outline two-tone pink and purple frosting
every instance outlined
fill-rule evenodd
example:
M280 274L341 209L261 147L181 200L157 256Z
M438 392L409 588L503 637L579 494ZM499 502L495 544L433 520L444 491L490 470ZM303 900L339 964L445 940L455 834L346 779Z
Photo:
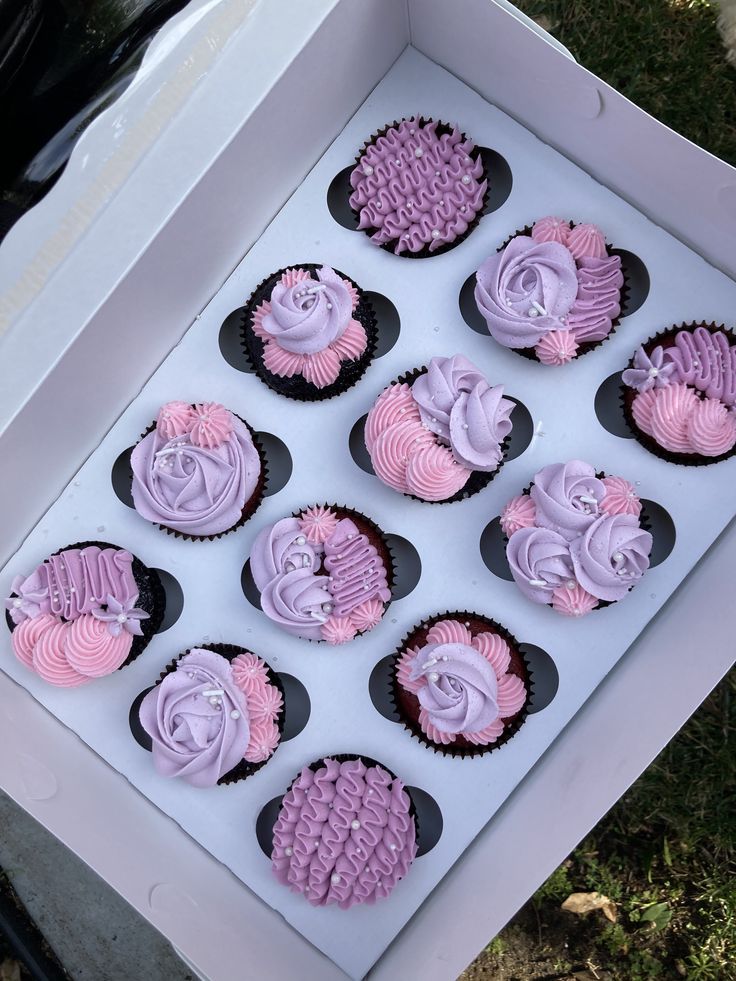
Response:
M502 529L508 538L506 553L513 577L523 594L534 603L551 605L556 612L570 616L582 616L598 607L600 601L613 602L621 599L641 578L649 567L653 536L640 525L641 503L632 484L619 476L597 477L594 468L583 461L574 460L567 463L547 465L535 475L530 491L514 498L505 506L500 519Z
M358 758L343 761L327 758L315 767L305 767L286 793L273 831L272 870L279 882L300 894L313 906L337 905L344 910L359 904L370 904L389 895L408 871L417 853L416 828L409 797L401 781L380 765L368 765Z
M350 641L358 634L370 630L380 622L391 596L389 585L390 574L376 548L351 517L343 516L337 510L323 506L314 506L306 509L297 517L286 518L264 528L256 538L250 554L251 574L260 594L261 607L266 615L288 633L307 639L337 645Z
M253 333L263 341L263 364L271 374L284 378L299 376L319 389L326 388L337 380L343 364L360 358L366 350L368 342L365 327L352 316L359 303L358 292L350 281L341 277L329 266L323 266L314 273L299 267L287 269L273 289L269 299L260 303L254 311L251 323Z
M445 501L462 490L474 471L491 472L497 470L502 461L502 444L512 430L511 414L515 403L503 397L503 385L491 386L481 371L463 355L432 358L426 371L411 384L395 382L382 392L366 418L365 441L376 475L395 490L429 501Z
M636 391L630 409L634 421L640 430L649 436L662 448L672 453L712 458L731 452L736 443L736 348L724 331L712 330L700 326L693 329L683 329L676 332L672 343L648 345L649 351L640 346L634 357L632 366L623 372L623 384Z
M151 615L137 606L139 591L133 573L133 556L123 549L91 545L62 551L44 561L28 577L18 576L13 581L11 594L5 604L14 626L11 637L12 648L18 660L48 683L61 687L76 687L114 672L124 664L130 654L134 638L142 636L141 622Z
M413 117L390 127L363 151L350 178L351 188L350 205L359 216L359 229L370 231L372 241L381 246L392 247L396 254L421 252L426 249L431 253L454 242L463 236L482 209L487 185L482 162L474 144L455 127L449 132L437 122Z
M133 476L132 493L135 509L147 520L189 536L204 537L220 534L234 527L241 519L245 505L253 496L261 478L261 460L247 426L236 416L220 404L211 402L193 405L180 401L172 401L161 407L154 430L140 441L131 454Z
M500 251L483 262L476 274L475 300L495 341L512 349L533 349L538 361L548 365L563 365L579 355L584 348L607 337L613 329L613 321L620 315L623 280L620 256L608 254L603 233L594 224L572 224L560 218L548 217L535 223L529 235L517 235Z
M459 738L475 746L487 746L497 741L502 735L506 726L505 722L518 714L526 703L528 692L523 680L510 671L511 651L506 640L491 630L473 633L460 621L448 619L439 621L431 626L423 643L404 650L397 661L396 678L399 685L416 696L420 706L418 722L427 739L440 745L453 745Z
M160 775L171 778L178 777L195 787L211 787L243 761L251 764L266 762L273 754L282 739L278 721L283 709L283 698L277 686L271 683L265 662L249 651L243 651L231 660L207 648L194 648L179 659L175 667L143 699L139 711L141 725L151 738L154 767Z

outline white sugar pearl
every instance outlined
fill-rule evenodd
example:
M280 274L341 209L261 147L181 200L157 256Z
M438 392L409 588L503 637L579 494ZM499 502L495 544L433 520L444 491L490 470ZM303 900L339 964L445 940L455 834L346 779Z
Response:
M614 552L613 557L614 561L622 561L623 559L623 554L620 552Z
M528 316L532 318L534 318L538 316L538 311L534 308L529 308L528 312Z
M657 368L652 366L649 370L649 376L652 377L657 377L659 373Z
M415 158L419 158L423 156L423 150L420 148L416 148L415 151Z
M236 710L232 710L234 711L231 711L230 716L233 720L236 720L240 718L240 712Z
M395 843L391 843L389 846L390 850L394 851L397 849L397 845Z
M328 302L326 305L327 309L330 310L332 309L332 304Z
M360 829L361 825L359 821L354 819L351 823L351 827L354 831Z
M442 658L441 658L443 662L447 662L449 660L449 656L447 655L442 655Z
M573 590L574 589L576 585L575 580L571 579L567 581L566 585L569 590Z
M439 674L436 672L431 672L429 675L429 680L434 683L438 682L439 678Z
M117 622L122 624L123 622L124 624L127 619L127 615L123 613L119 613L116 618Z
M293 852L293 848L289 846L288 845L285 849L285 855L288 857L292 856Z
M296 540L296 544L300 545L304 545L306 542L306 540L304 536L298 536Z
M15 598L13 602L13 605L16 609L21 607L23 601L19 598Z
M339 874L335 873L334 872L331 876L331 881L333 884L337 884L341 882L341 878Z
M365 165L363 168L363 171L365 175L370 176L374 171L373 167L369 165Z
M463 175L462 180L462 181L465 185L469 184L471 179L469 175L465 174L467 175Z
M432 238L436 238L435 239L439 237L440 233L438 229L433 229L431 233Z

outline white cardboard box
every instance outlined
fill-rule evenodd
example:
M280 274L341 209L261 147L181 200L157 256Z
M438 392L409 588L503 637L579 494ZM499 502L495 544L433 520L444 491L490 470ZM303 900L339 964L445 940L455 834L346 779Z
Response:
M6 392L6 427L0 439L12 469L3 486L30 486L31 494L2 503L10 517L1 546L6 554L54 495L54 481L62 485L102 434L242 254L297 180L322 152L407 40L469 82L477 91L558 148L727 271L733 271L732 224L723 218L735 186L734 171L660 126L491 3L467 2L452 7L418 0L410 5L342 1L315 9L300 24L298 16L281 25L274 45L269 21L280 4L263 7L223 2L204 10L200 24L211 51L228 18L246 17L183 109L148 145L140 121L163 117L168 81L180 78L179 65L168 56L139 85L139 106L131 105L123 135L137 132L147 155L132 169L112 156L104 165L111 196L101 212L90 215L83 205L95 178L69 169L67 181L8 240L15 250L1 277L9 284L4 308L19 318L0 346L17 367L17 389ZM461 909L478 907L469 858L509 833L507 815L548 765L563 773L584 765L565 744L572 727L583 726L596 700L610 698L622 671L645 671L642 639L614 672L455 868L417 914L374 971L379 973L396 958L418 970L426 948L441 978L443 956L456 972L590 825L576 816L569 828L530 830L544 856L532 865L526 835L524 869L510 869L503 879L505 901L493 904L490 924L460 916ZM221 970L240 942L234 935L197 951L178 939L172 903L184 922L193 909L206 928L219 922L204 905L205 890L185 884L188 869L177 868L163 883L149 879L147 914L214 978L234 976ZM50 812L44 822L66 839L63 800L76 776L48 765L50 746L39 756L20 755L4 761L4 783L25 804L37 813L39 799ZM682 689L673 692L636 747L622 745L623 784L612 774L597 789L591 817L603 812L682 721ZM261 80L293 46L296 56L248 116L222 94L242 91L248 68ZM684 700L690 711L728 666L729 654L720 644ZM434 953L425 924L439 905L446 932L456 931L452 949ZM22 697L7 707L14 719L10 734L26 729L37 708ZM40 229L67 229L71 250L38 248ZM94 418L79 413L65 396L71 383L96 406ZM140 906L138 891L120 866L104 875ZM291 956L275 942L259 953L261 967L278 971L270 958ZM685 200L695 201L685 216L668 211L670 197ZM28 434L48 433L42 464ZM228 145L201 177L202 158L215 156L223 137ZM183 57L201 75L203 56L183 51ZM89 846L84 856L97 867L106 857ZM683 606L653 625L662 634ZM165 165L186 149L173 179ZM458 933L474 941L458 959ZM536 805L537 813L567 802L558 800ZM163 228L157 209L174 211ZM234 117L246 119L233 142ZM74 230L92 218L75 245ZM87 133L105 148L105 133ZM295 955L303 942L289 931ZM46 272L52 275L42 292L36 290ZM314 960L315 969L327 977L323 960ZM453 906L445 899L460 881ZM137 258L143 244L152 235L147 252ZM75 755L87 752L75 739ZM46 467L46 486L37 479ZM14 686L3 678L1 692ZM303 113L305 89L310 112ZM634 157L649 149L643 163Z

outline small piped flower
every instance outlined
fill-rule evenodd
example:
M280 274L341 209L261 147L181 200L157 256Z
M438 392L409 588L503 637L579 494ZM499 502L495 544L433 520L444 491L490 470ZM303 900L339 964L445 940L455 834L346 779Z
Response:
M500 517L500 525L505 535L510 538L512 534L523 528L531 527L535 524L536 512L535 504L529 495L521 494L511 499L504 508Z
M573 257L577 260L584 258L594 258L601 259L606 256L605 238L601 230L594 224L578 224L571 231L566 244Z
M601 510L610 515L617 514L630 514L638 517L642 509L641 502L632 484L624 478L613 476L601 478L607 492L600 503Z
M249 741L244 757L247 762L254 763L264 762L272 755L278 746L281 738L279 729L275 722L270 719L262 722L257 722L251 725Z
M567 363L575 357L579 346L571 330L563 328L558 330L550 331L542 337L535 347L535 352L540 362L547 365L561 365Z
M664 361L664 352L662 346L656 346L649 356L643 347L639 347L634 356L634 367L624 370L622 377L624 384L643 393L655 388L661 388L677 381L677 365L672 361Z
M535 223L532 229L531 236L536 242L556 242L566 246L570 233L570 223L560 218L550 216L541 219Z
M189 431L194 418L194 411L191 405L182 401L171 401L161 407L156 424L157 431L166 439L172 439Z
M338 518L335 512L324 506L316 505L306 509L300 516L299 525L309 543L319 545L323 544L336 529L338 522Z
M564 584L557 587L552 594L552 606L555 611L563 615L574 617L579 617L587 614L598 606L598 600L575 582L574 584Z
M233 429L233 417L231 412L219 403L210 402L196 405L192 422L189 432L190 440L194 445L214 450L228 439Z
M108 594L106 608L98 606L92 608L91 613L98 620L107 622L109 633L115 637L119 636L123 629L134 636L142 636L141 620L149 618L149 613L139 608L132 607L129 600L120 601Z
M362 603L350 612L350 619L358 632L364 632L369 630L376 626L381 620L384 612L384 605L379 599L373 599Z
M268 684L268 674L263 660L252 653L248 652L236 656L231 663L233 679L235 683L247 697L255 691L261 690L264 685Z
M335 646L348 642L354 638L356 634L356 629L349 617L338 617L330 616L322 625L321 629L322 639L328 643Z

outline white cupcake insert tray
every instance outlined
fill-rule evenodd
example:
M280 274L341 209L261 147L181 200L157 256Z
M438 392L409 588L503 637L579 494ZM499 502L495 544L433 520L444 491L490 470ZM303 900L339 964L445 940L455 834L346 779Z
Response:
M736 284L426 57L409 48L384 78L37 526L0 575L0 587L7 596L13 574L30 572L49 553L72 542L99 539L120 545L174 577L184 594L181 615L130 667L87 688L57 691L14 660L6 633L0 654L2 668L319 949L355 978L366 972L733 517L735 459L707 468L682 468L656 459L635 441L608 433L593 411L596 393L605 380L624 367L637 344L669 324L692 319L730 323L736 316ZM636 482L642 497L656 502L670 515L677 535L673 550L622 602L572 621L526 601L514 585L489 571L479 549L484 529L542 465L575 457ZM389 899L371 908L315 909L276 882L256 837L256 821L265 804L282 794L301 766L330 753L357 752L376 759L433 798L442 814L443 832ZM459 308L459 294L470 273L514 231L549 213L599 224L612 244L641 258L651 279L650 295L600 348L560 369L546 368L506 350L467 327ZM202 791L155 775L149 754L134 741L127 722L130 705L179 651L205 641L243 644L304 684L311 702L311 716L300 734L283 743L267 767L238 785ZM393 492L356 464L349 449L349 435L386 383L432 357L462 352L527 408L534 426L530 444L485 489L468 501L445 506L421 504ZM368 689L372 670L422 617L449 609L471 609L499 620L521 641L548 654L532 653L542 680L535 710L512 740L486 757L460 760L435 755L376 709ZM371 245L364 234L347 230L334 219L327 204L327 190L368 136L389 121L414 112L458 123L465 133L505 157L514 179L510 195L458 248L426 261L398 258ZM417 587L391 605L381 625L338 650L288 637L245 599L240 575L258 529L308 503L336 501L366 513L384 529L411 542L422 563ZM335 400L306 405L276 396L250 372L237 370L222 356L218 342L222 324L269 272L294 262L322 262L334 265L395 305L401 326L394 344L350 391ZM274 487L290 477L241 530L212 543L184 542L147 523L116 497L111 478L116 459L153 420L160 404L172 398L221 400L259 431L275 435L265 446L276 458ZM383 351L393 337L387 328L380 343Z

